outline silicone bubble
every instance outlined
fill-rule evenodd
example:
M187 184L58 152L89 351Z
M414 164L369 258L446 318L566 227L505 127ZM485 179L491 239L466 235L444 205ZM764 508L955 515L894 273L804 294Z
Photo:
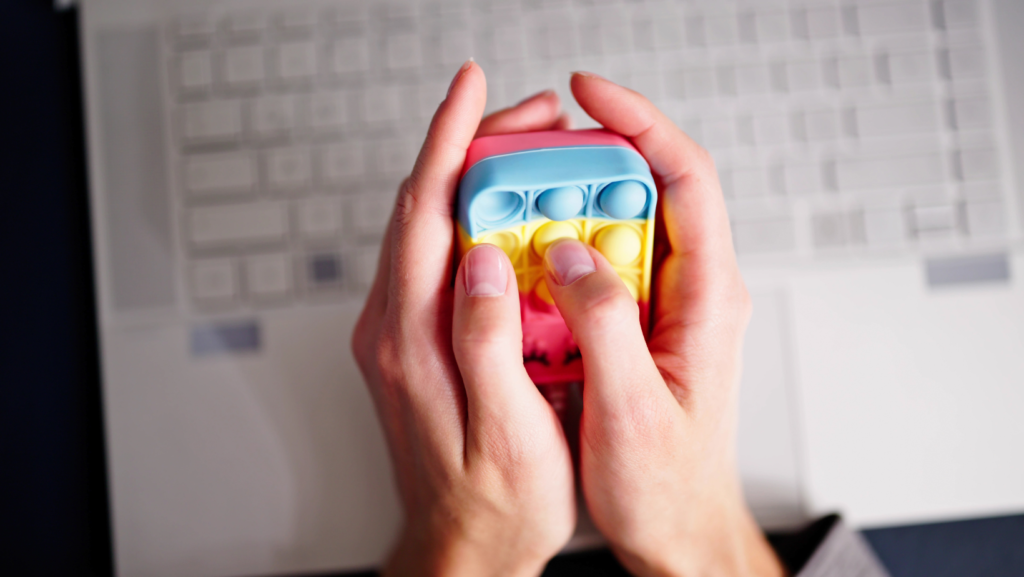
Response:
M602 228L598 233L595 239L594 245L608 260L612 265L623 266L632 263L640 256L642 249L642 243L640 235L637 230L627 224L615 224Z
M579 187L569 186L550 189L540 194L537 202L538 208L544 216L554 221L563 221L577 216L584 205L584 193Z
M485 236L481 239L481 243L488 243L496 246L508 255L511 260L515 257L519 244L519 240L517 236L510 232L499 232Z
M521 209L524 202L522 196L516 192L506 191L491 191L477 197L474 203L474 210L476 215L480 220L491 223L497 223L505 220Z
M611 184L604 188L598 199L599 208L609 216L616 219L630 219L639 216L647 204L647 191L645 186L636 180L627 180Z
M533 236L532 245L537 255L543 257L548 246L558 239L565 238L579 238L579 231L575 227L568 223L562 222L549 222L537 229Z

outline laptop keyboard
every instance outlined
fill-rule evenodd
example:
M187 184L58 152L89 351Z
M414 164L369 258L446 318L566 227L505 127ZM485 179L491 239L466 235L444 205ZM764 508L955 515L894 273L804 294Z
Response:
M569 70L590 69L645 94L715 156L729 207L736 247L741 258L775 254L789 260L916 252L934 247L961 249L1006 238L1011 229L996 136L988 55L979 6L972 0L766 3L748 4L610 0L428 1L395 4L350 2L275 10L212 11L170 19L166 35L168 116L174 128L175 206L188 288L198 309L240 305L275 306L301 300L361 295L369 284L397 186L410 169L435 107L443 98L451 75L468 56L475 56L488 75L488 110L496 110L541 89L556 88L578 126L594 125L573 101L567 87Z

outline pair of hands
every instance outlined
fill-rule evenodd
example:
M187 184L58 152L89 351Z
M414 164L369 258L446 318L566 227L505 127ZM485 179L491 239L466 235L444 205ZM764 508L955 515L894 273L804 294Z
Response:
M410 177L402 184L381 252L376 279L351 343L373 397L389 446L407 521L384 573L396 575L537 575L570 538L576 522L573 459L558 417L524 371L517 283L508 256L489 244L475 247L462 259L453 288L449 282L454 235L453 202L468 145L475 136L567 128L556 94L549 91L482 119L487 88L481 68L469 61L459 71L436 114ZM640 329L637 304L601 253L577 241L563 240L549 247L545 260L548 287L581 352L585 376L580 433L580 481L591 517L625 567L637 575L780 575L784 572L752 518L740 492L733 448L742 339L751 311L750 300L736 264L723 197L711 157L640 95L594 75L575 73L570 84L576 100L593 119L630 139L649 163L659 188L662 225L670 251L659 267L650 339Z

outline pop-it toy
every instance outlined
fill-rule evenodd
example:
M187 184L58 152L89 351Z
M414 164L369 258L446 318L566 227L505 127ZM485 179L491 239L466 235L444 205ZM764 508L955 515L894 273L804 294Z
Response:
M647 163L625 137L603 130L551 131L482 137L474 140L469 147L458 194L457 208L459 257L478 243L498 245L510 258L517 277L522 314L524 363L530 376L537 385L583 381L582 357L546 286L542 262L545 249L558 238L575 238L594 246L608 259L640 306L640 321L646 333L648 323L654 222L657 192Z

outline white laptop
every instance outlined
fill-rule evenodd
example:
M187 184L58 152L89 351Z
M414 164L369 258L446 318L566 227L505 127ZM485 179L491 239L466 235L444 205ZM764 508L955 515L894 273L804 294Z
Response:
M762 524L777 528L836 510L860 527L1024 511L1024 194L1024 85L1024 5L1013 0L719 1L549 0L264 1L84 0L81 15L92 210L115 556L118 575L273 575L369 568L383 557L401 521L385 447L369 398L348 349L350 331L365 296L394 190L411 165L432 113L459 64L473 55L488 74L490 111L554 87L580 127L593 126L568 93L569 70L592 70L646 94L716 156L732 216L736 246L756 307L746 346L738 455L748 498ZM594 543L594 531L580 528L573 546Z

